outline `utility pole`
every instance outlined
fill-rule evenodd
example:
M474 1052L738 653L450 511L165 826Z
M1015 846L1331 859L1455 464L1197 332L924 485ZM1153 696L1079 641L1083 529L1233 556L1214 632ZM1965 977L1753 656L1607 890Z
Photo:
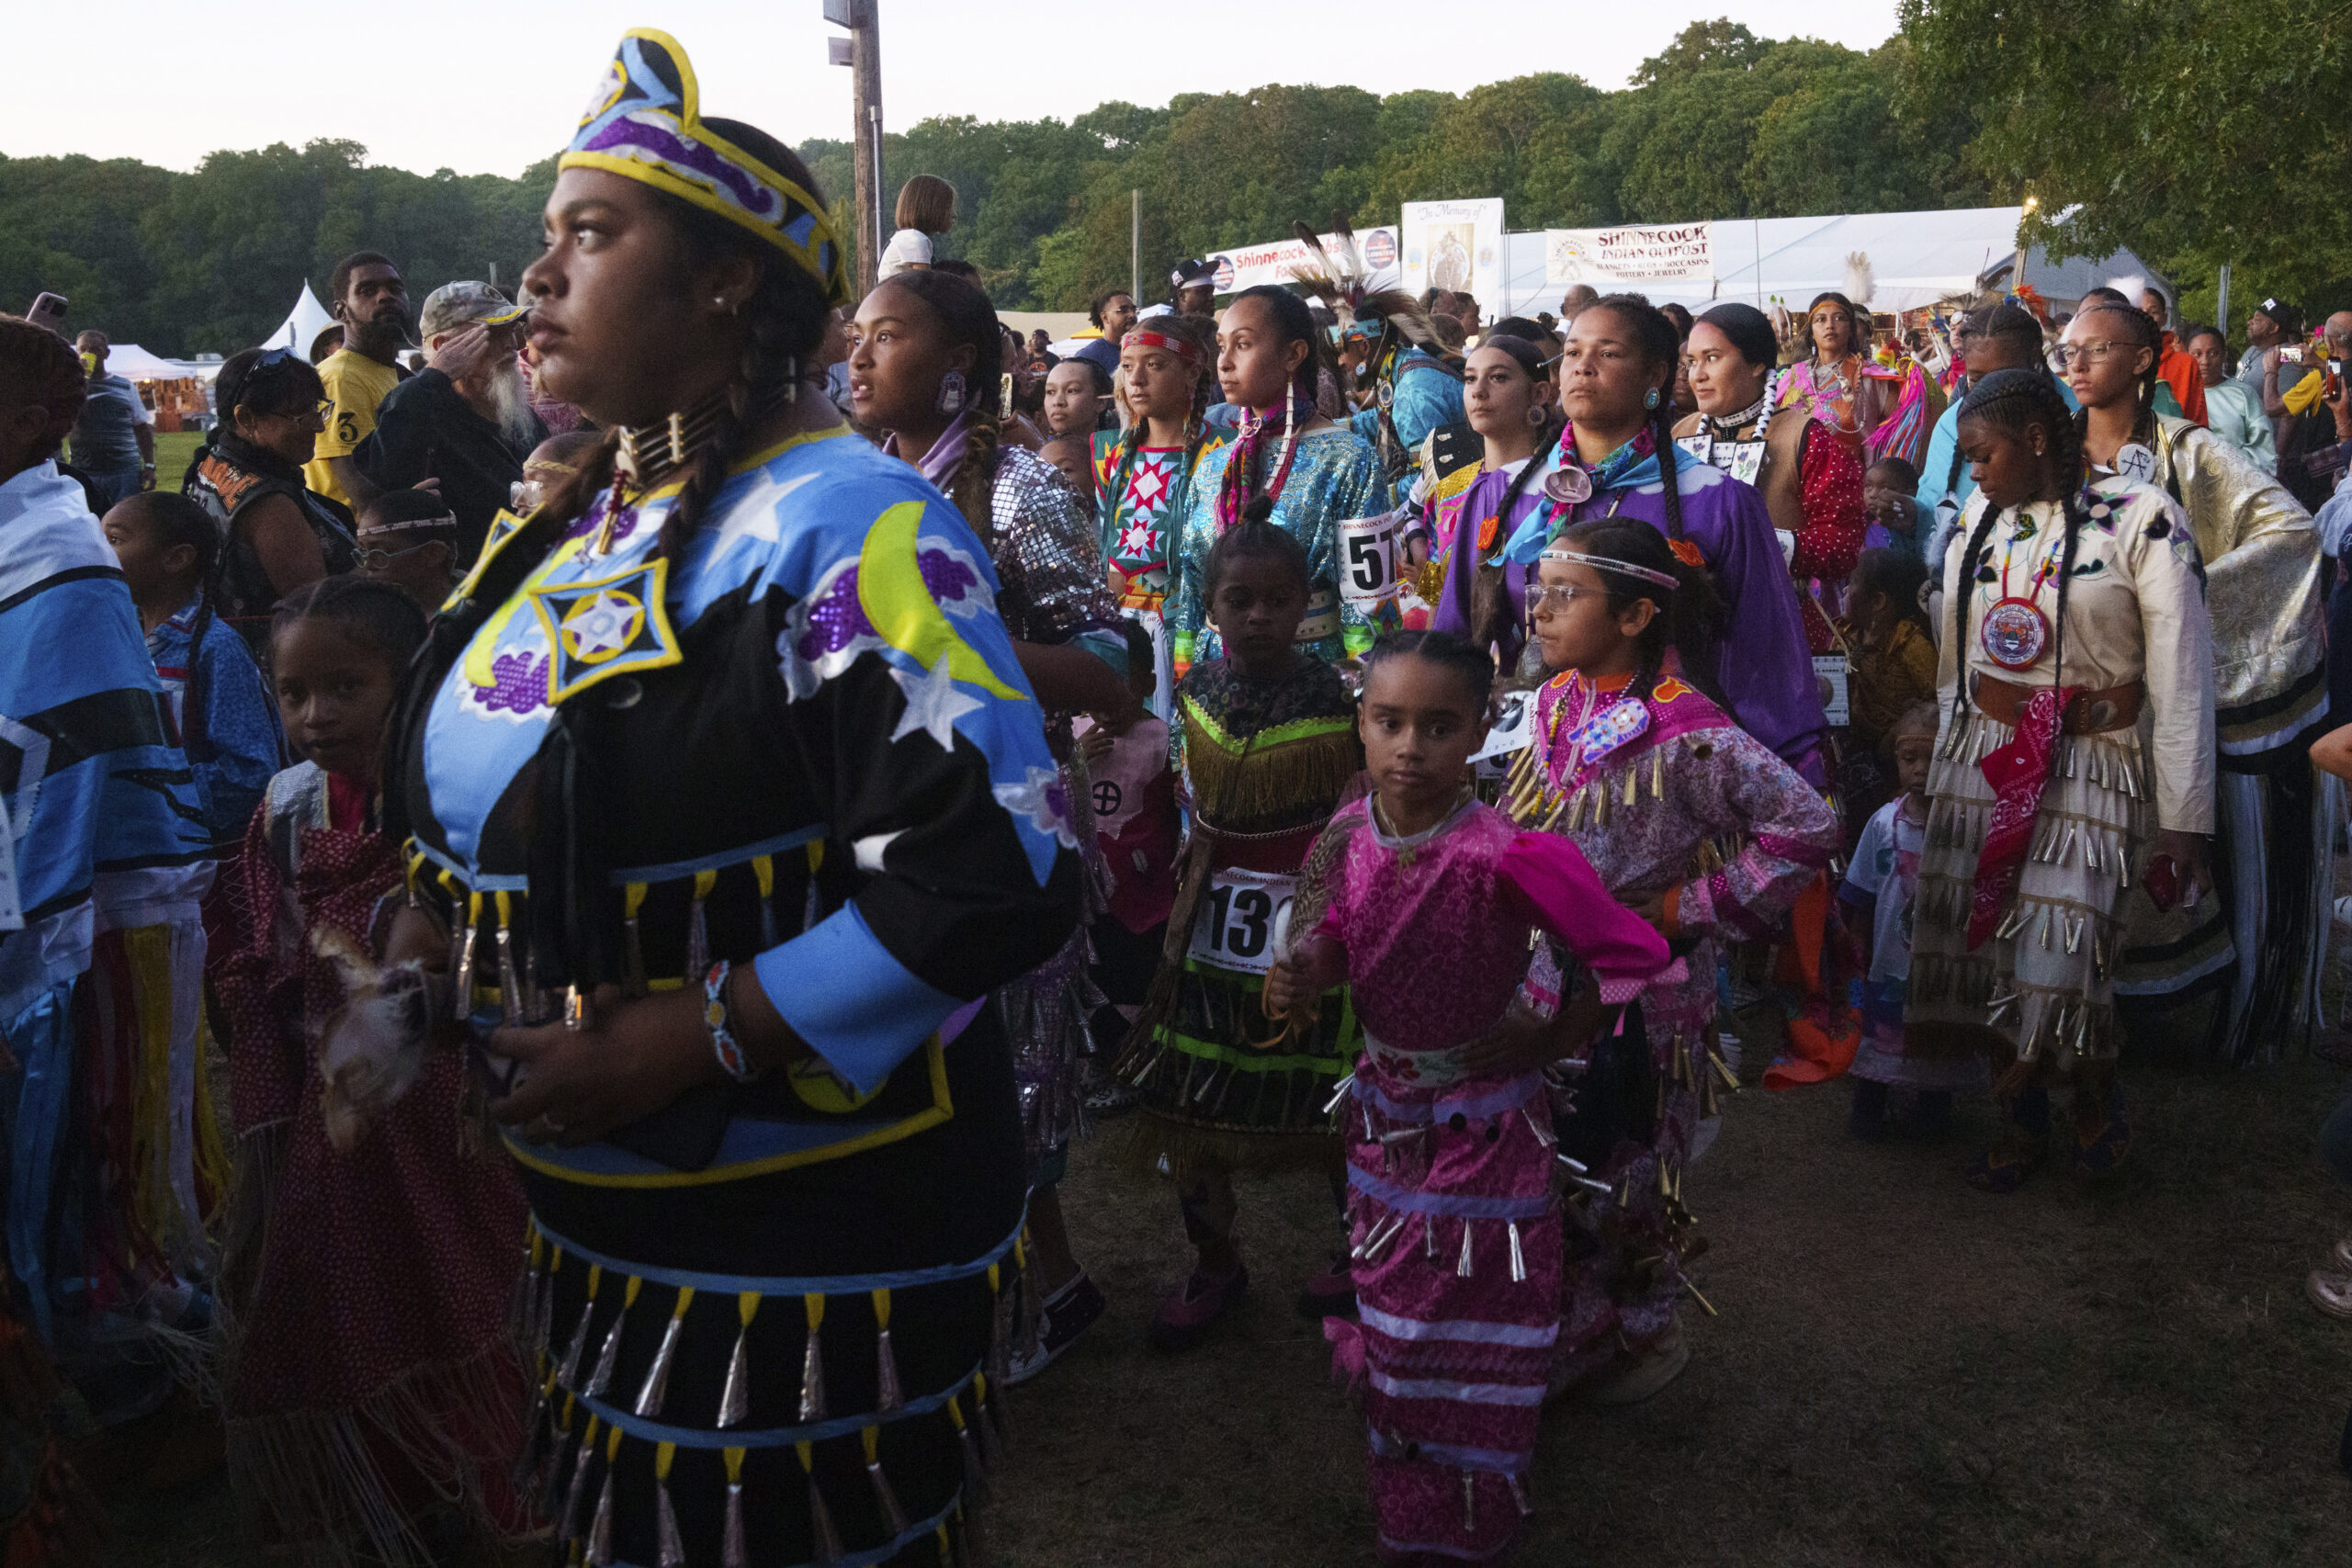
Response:
M1130 298L1138 310L1144 302L1140 288L1140 235L1141 222L1140 192L1138 188L1131 190L1131 278Z
M882 118L878 38L878 0L823 0L825 20L850 30L849 39L829 39L829 62L851 68L853 74L853 98L855 221L857 235L857 288L861 296L875 286L880 254L886 243L882 172Z

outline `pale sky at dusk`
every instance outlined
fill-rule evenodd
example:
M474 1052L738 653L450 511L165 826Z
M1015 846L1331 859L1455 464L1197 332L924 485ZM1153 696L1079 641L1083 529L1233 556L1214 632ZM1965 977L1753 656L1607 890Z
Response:
M597 0L527 7L423 0L377 8L281 0L221 0L200 6L119 3L14 6L10 30L18 85L0 99L0 152L14 157L78 152L190 169L208 151L334 138L361 141L381 165L512 175L561 146L617 36L629 26L659 26L680 39L695 61L707 111L753 122L790 141L849 134L849 72L827 65L821 1L673 0L660 6ZM1444 6L1278 4L1242 7L1026 0L1012 6L880 0L885 116L893 131L932 116L1066 119L1111 98L1159 106L1178 93L1240 90L1272 82L1352 85L1383 94L1420 87L1457 92L1502 77L1556 69L1612 89L1690 20L1733 12L1760 36L1810 35L1868 50L1894 30L1893 0L1597 6L1549 0L1453 0ZM1172 25L1199 41L1189 58L1165 36Z

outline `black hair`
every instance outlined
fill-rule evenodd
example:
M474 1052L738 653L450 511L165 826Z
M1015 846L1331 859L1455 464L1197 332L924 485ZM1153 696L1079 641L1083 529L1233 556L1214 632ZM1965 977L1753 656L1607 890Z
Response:
M1491 348L1506 353L1533 382L1541 383L1545 379L1544 366L1547 357L1541 344L1525 336L1493 331L1482 338L1476 352Z
M220 527L201 506L179 492L160 490L133 493L117 507L154 530L160 547L167 550L186 546L193 551L192 570L198 584L197 613L192 626L182 703L182 749L191 761L211 761L200 682L202 646L215 617L219 581L225 552Z
M412 523L447 517L453 531L457 525L449 502L431 491L404 488L381 491L359 510L358 521L363 527L372 522L388 523Z
M1386 662L1405 657L1418 658L1445 669L1463 680L1473 700L1474 711L1483 716L1493 686L1494 668L1489 655L1460 637L1441 630L1399 630L1384 634L1362 658L1360 662L1366 688L1374 671Z
M387 660L398 684L400 676L427 638L427 614L400 589L379 580L346 574L323 578L300 587L281 600L272 615L272 641L300 620L328 620Z
M1888 455L1871 461L1867 470L1886 469L1897 479L1899 487L1915 495L1920 478L1917 468L1908 460L1897 456Z
M2085 511L2080 502L2079 477L2083 471L2083 428L2048 375L2013 368L1992 372L1980 380L1961 405L1956 425L1974 419L2015 434L2033 427L2044 430L2050 444L2046 454L2051 472L2057 474L2064 521L2064 540L2058 575L2051 682L2056 687L2062 671L2066 604ZM1987 504L1967 541L1944 647L1961 647L1970 622L1971 604L1980 579L1993 576L1984 560L1988 539L2005 510ZM1957 722L1962 715L1967 682L1955 694L1952 719ZM2144 321L2148 319L2134 308L2121 307Z
M986 294L973 281L935 267L896 274L888 284L910 293L928 307L940 324L946 346L971 346L975 362L967 376L968 401L972 412L963 451L944 487L973 528L984 540L993 536L990 505L999 443L1003 341L998 318ZM901 454L910 461L919 461L925 454Z
M1645 696L1665 671L1668 652L1678 654L1680 678L1722 704L1717 677L1719 607L1713 587L1704 571L1681 561L1664 535L1644 521L1627 518L1600 518L1572 525L1555 542L1577 550L1670 575L1677 584L1671 591L1649 581L1603 568L1592 568L1603 581L1611 611L1619 613L1645 597L1659 606L1639 639L1640 666L1629 689Z
M1817 294L1805 310L1806 331L1804 340L1806 357L1817 356L1818 348L1811 331L1811 317L1824 303L1834 303L1845 312L1849 327L1849 353L1860 353L1868 343L1867 316L1842 292L1831 290Z
M1311 593L1312 570L1306 550L1295 536L1268 519L1247 518L1219 536L1207 551L1201 569L1203 603L1212 602L1224 576L1234 564L1246 557L1280 560L1295 580L1304 597Z
M1059 361L1057 366L1074 363L1083 365L1091 374L1091 378L1095 395L1099 397L1109 397L1113 390L1113 383L1111 376L1095 358L1080 355L1069 360Z
M1675 324L1681 336L1686 342L1694 319L1689 310L1679 303L1670 301L1659 307L1660 312Z
M2135 348L2149 351L2149 364L2139 375L2131 439L2154 448L2156 443L2155 394L2161 363L2163 331L2154 319L2134 305L2103 301L2086 306L2077 318L2097 314L2116 317L2120 335ZM2077 431L2087 431L2088 411L2084 409L2075 415Z
M1306 300L1300 295L1276 285L1259 285L1239 292L1227 307L1228 313L1245 301L1255 299L1265 302L1280 344L1285 347L1294 341L1306 344L1309 352L1293 378L1293 391L1312 404L1317 396L1323 334L1318 332Z
M0 390L43 408L49 418L42 437L35 443L30 455L32 464L46 460L58 453L82 412L86 399L86 378L75 349L55 332L22 318L0 314Z
M290 350L253 348L241 351L225 361L215 380L215 405L220 425L236 434L235 412L241 407L261 414L291 415L316 404L325 397L323 383L316 368L305 358Z
M2180 341L2185 348L2192 344L2200 337L2212 336L2220 342L2225 355L2231 346L2226 331L2220 325L2195 324L2188 329Z
M1603 297L1587 309L1609 310L1631 328L1652 374L1652 398L1645 415L1659 467L1668 540L1679 542L1685 536L1671 424L1675 417L1672 389L1680 360L1681 340L1671 321L1639 293L1620 293Z
M363 250L350 254L339 261L330 275L328 301L331 314L341 321L340 310L348 290L352 274L363 266L374 265L397 266L389 256L378 252Z
M1098 292L1090 303L1089 311L1090 320L1098 328L1103 326L1103 310L1112 299L1123 297L1133 299L1132 291L1124 288L1114 287Z
M1770 319L1753 306L1729 301L1712 308L1696 319L1720 332L1748 364L1769 369L1778 364L1779 340Z
M2094 301L2101 301L2138 309L2138 305L2120 290L2109 286L2095 286L2085 293L2078 304L2078 314L2092 308Z
M1919 601L1919 591L1928 579L1928 569L1921 558L1905 551L1877 546L1860 551L1853 577L1861 592L1885 594L1894 608L1899 619L1911 622L1919 632L1931 637L1933 629Z
M986 293L980 270L975 264L961 258L941 258L934 260L929 270L934 274L958 278L981 290L985 299ZM895 275L903 277L906 274Z

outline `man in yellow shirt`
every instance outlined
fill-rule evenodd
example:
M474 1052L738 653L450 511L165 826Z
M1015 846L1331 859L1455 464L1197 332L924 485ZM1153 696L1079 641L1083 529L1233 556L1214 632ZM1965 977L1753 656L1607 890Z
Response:
M377 411L383 399L402 378L395 357L408 339L408 298L398 268L382 254L362 251L344 258L331 275L329 310L344 328L343 346L319 365L318 370L333 409L304 472L307 487L358 512L379 491L358 472L350 455L375 428Z

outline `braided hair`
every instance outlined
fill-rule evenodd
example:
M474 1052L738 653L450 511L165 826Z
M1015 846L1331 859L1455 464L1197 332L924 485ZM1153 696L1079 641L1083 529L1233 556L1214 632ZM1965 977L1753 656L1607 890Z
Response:
M991 502L1000 438L1002 338L997 317L988 296L973 282L935 269L898 273L888 282L926 304L940 323L945 345L972 347L975 356L967 377L969 415L963 449L944 488L976 533L984 540L992 538ZM1099 367L1090 366L1102 390ZM910 461L920 460L924 454L903 454Z
M1481 649L1452 634L1438 630L1402 630L1385 633L1360 660L1364 685L1368 688L1373 671L1389 661L1408 657L1419 659L1451 671L1465 683L1476 713L1484 715L1490 695L1495 673L1491 660Z
M1475 571L1469 596L1469 642L1481 650L1499 643L1515 619L1506 586L1505 567L1474 555ZM1508 482L1496 513L1506 535L1516 507L1536 470L1542 466L1543 455L1558 442L1563 422L1556 406L1545 405L1546 418L1534 437L1533 455ZM1496 348L1509 355L1535 382L1543 381L1545 355L1541 345L1526 338L1498 333L1482 340L1480 349Z
M86 396L86 378L77 354L68 342L51 329L17 316L0 315L0 394L46 410L48 421L28 456L28 468L55 457L80 416Z
M1213 602L1221 579L1237 560L1252 557L1280 560L1299 585L1303 598L1312 593L1312 568L1306 547L1286 530L1264 517L1251 516L1217 536L1204 556L1201 572L1204 602Z
M2117 335L2133 348L2149 350L2149 365L2139 374L2131 439L2154 449L2156 444L2155 393L2162 354L2162 330L2149 314L2132 305L2102 300L2087 307L2077 315L2077 321L2096 313L2111 317ZM2087 432L2088 409L2075 412L2074 418L2077 433Z
M186 546L192 553L192 571L198 582L197 610L190 632L188 659L183 692L182 749L191 761L209 760L205 711L200 687L201 649L217 615L215 607L225 553L220 528L199 504L176 492L160 490L134 493L119 503L115 511L135 525L152 530L160 553Z
M383 581L347 574L319 579L296 589L278 604L272 615L272 641L298 622L314 619L331 621L386 660L396 673L407 666L427 637L427 615L403 592Z
M1708 574L1681 560L1657 529L1635 518L1602 518L1572 525L1555 543L1585 553L1672 575L1677 586L1669 591L1652 581L1595 567L1605 586L1609 609L1620 613L1644 598L1659 606L1639 637L1640 664L1629 690L1645 695L1665 673L1668 652L1677 655L1679 676L1721 705L1726 705L1716 682L1719 605Z
M1667 537L1670 542L1684 539L1684 529L1671 425L1675 416L1671 393L1683 342L1672 321L1637 292L1608 295L1588 309L1608 310L1632 330L1651 378L1651 389L1655 395L1645 412L1646 425L1657 458L1663 490Z
M2052 677L2053 688L2060 682L2066 625L2066 603L2082 526L2087 515L2081 502L2083 465L2082 429L2048 374L2010 367L1983 377L1961 405L1957 425L1974 420L2017 434L2032 428L2043 429L2048 438L2047 461L2060 489L2064 533L2058 583ZM1945 646L1959 649L1969 626L1972 603L1978 581L1994 574L1984 562L1989 538L2004 510L1991 505L1989 500L1967 542ZM1969 682L1962 681L1955 694L1953 720L1962 717Z

